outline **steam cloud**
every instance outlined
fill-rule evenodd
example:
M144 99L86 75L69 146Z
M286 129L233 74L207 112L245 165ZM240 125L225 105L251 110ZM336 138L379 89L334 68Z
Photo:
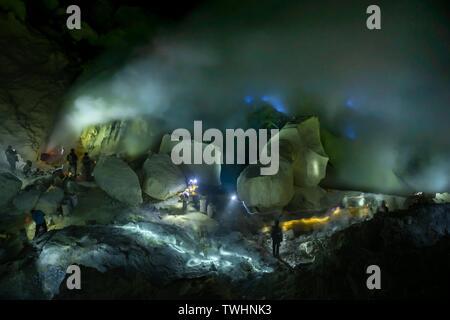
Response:
M265 96L275 97L290 114L319 115L323 126L341 138L346 143L347 162L334 163L336 174L333 183L355 188L359 187L384 191L444 191L450 189L450 145L448 120L450 116L448 21L438 8L419 1L381 2L382 31L368 31L365 26L365 10L370 3L348 1L349 6L336 2L272 1L222 1L207 5L193 13L188 19L168 32L163 32L146 47L134 48L134 57L110 77L95 77L74 89L67 111L61 123L62 128L70 127L75 134L87 125L142 116L164 119L171 127L191 127L193 120L202 120L207 127L234 128L243 126L246 103ZM58 128L54 136L62 134Z

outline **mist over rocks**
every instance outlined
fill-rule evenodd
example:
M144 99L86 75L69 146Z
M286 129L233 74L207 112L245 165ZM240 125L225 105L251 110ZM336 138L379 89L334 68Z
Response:
M342 187L382 192L441 191L449 188L448 178L435 178L449 175L448 126L445 120L449 117L446 73L448 69L447 58L435 45L425 52L422 46L429 32L440 38L439 25L445 17L437 11L435 20L419 19L418 28L427 32L417 34L414 40L410 38L406 16L417 15L415 6L408 4L385 25L391 32L368 33L361 20L366 8L361 4L346 8L333 4L324 5L310 1L301 2L264 0L256 9L250 4L220 1L199 6L172 30L159 33L149 44L129 48L132 54L118 66L112 66L100 77L84 77L73 87L60 123L61 128L82 128L94 123L149 116L165 121L169 128L189 128L194 120L202 120L208 127L223 128L245 128L244 116L249 108L257 108L260 103L267 103L290 116L317 115L322 127L337 137L327 147L341 149L346 157L330 158L333 174L325 182L328 187ZM415 170L407 170L423 152L429 155ZM235 14L229 16L219 14L224 7L230 8L239 7ZM53 136L56 140L63 130L55 130ZM397 5L382 3L386 10ZM381 47L385 56L374 55ZM319 19L312 19L318 12L324 12ZM434 74L433 79L427 80L426 74ZM415 60L424 62L419 68ZM98 63L105 67L105 59Z
M81 132L96 132L87 128L103 125L93 146L88 142L85 149L98 153L100 143L107 145L116 139L105 139L104 134L121 131L110 130L113 122L136 121L147 116L165 122L168 128L189 127L193 120L202 119L209 127L226 128L245 127L244 113L265 101L289 115L317 115L322 127L338 137L324 147L342 150L346 157L337 157L329 150L325 150L333 165L330 176L324 181L327 187L398 193L417 191L441 192L449 190L450 158L448 136L448 49L428 42L427 34L443 43L441 28L446 13L419 1L404 4L404 10L396 11L398 4L382 3L392 16L385 26L392 32L368 33L360 24L365 8L360 4L344 9L337 4L322 5L313 1L306 2L263 0L257 8L234 1L209 3L197 6L182 21L164 30L156 28L153 20L142 24L140 41L132 43L136 36L129 27L131 21L141 22L147 16L140 9L119 8L107 1L85 18L91 33L73 35L48 33L46 21L35 26L36 19L26 19L35 12L24 5L25 12L0 13L3 39L23 39L5 45L1 59L6 67L2 69L3 89L0 93L0 108L5 116L0 129L0 136L17 149L24 160L35 160L41 151L49 146L76 144ZM138 131L131 128L129 138L119 139L115 149L136 154L151 146ZM417 17L428 11L433 19L416 19L418 32L413 39L408 31L410 17ZM223 7L239 9L232 15L221 15ZM101 56L86 55L86 44L94 52L102 51ZM381 48L386 53L383 57L372 54ZM107 21L115 21L119 27L115 30ZM324 12L319 19L311 19L318 12ZM70 53L81 53L77 61ZM49 20L54 24L58 18L49 16ZM123 41L116 39L122 33Z

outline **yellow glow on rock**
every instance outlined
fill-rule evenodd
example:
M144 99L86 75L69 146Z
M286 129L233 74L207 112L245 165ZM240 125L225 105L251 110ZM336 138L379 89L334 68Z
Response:
M292 229L296 226L299 225L308 225L323 224L329 221L330 217L328 216L324 216L326 217L317 217L305 218L294 220L286 221L281 223L282 230L285 231Z

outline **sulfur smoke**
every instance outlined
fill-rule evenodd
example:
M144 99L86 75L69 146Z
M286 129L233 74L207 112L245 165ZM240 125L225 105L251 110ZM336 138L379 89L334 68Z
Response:
M447 19L438 3L432 4L417 1L381 2L382 16L382 30L370 31L365 27L367 3L359 1L338 2L265 1L219 1L207 4L167 31L162 30L145 46L130 48L131 53L122 66L112 65L108 71L82 77L69 96L66 111L54 133L52 143L57 144L69 133L74 137L86 126L121 119L150 117L161 120L168 128L191 127L194 120L203 120L205 127L234 128L245 126L245 111L263 100L290 115L319 115L323 128L332 134L336 156L331 155L332 177L326 182L334 186L390 192L443 191L450 189L449 88L449 48Z

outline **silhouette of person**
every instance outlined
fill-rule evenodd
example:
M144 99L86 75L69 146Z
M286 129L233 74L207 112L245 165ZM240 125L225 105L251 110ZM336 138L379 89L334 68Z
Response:
M75 176L77 175L77 171L78 157L76 154L74 149L71 149L70 153L67 156L67 160L69 164L69 172L70 172Z
M18 161L18 155L16 150L11 147L13 146L9 145L5 151L6 157L9 164L12 172L15 172L16 170L16 164Z
M283 237L282 231L279 225L279 221L277 220L275 220L271 230L271 234L273 249L273 256L277 258L279 257L279 251L280 245L282 241Z

